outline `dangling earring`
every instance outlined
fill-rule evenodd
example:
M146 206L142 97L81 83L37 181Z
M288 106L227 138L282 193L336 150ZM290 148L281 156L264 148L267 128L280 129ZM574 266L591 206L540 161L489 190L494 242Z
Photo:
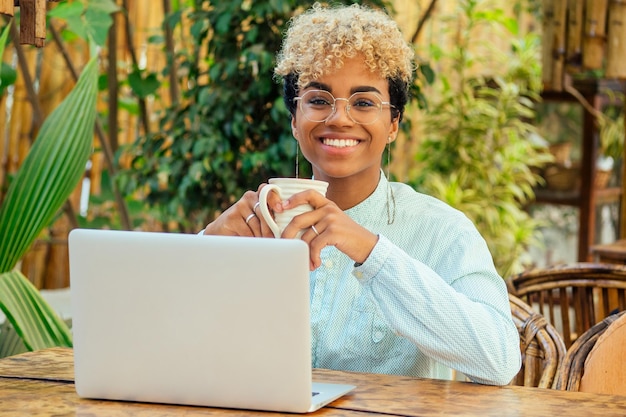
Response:
M299 142L296 138L296 146L295 165L295 178L299 178Z
M392 225L395 219L396 206L395 197L392 189L390 183L390 161L391 151L390 146L391 142L391 138L389 136L387 146L387 198L386 205L388 220L388 225Z

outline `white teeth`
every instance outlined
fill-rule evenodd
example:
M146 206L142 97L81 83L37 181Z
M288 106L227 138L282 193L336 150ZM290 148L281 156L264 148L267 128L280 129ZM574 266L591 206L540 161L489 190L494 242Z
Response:
M330 146L341 148L346 147L355 146L359 143L357 140L349 139L336 139L324 138L323 141L324 144Z

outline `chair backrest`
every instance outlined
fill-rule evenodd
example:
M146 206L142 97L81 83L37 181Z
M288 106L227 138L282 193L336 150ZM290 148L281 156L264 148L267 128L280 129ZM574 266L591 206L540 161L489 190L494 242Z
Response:
M513 277L510 283L516 295L549 320L561 334L568 349L577 337L613 312L626 309L626 265L590 263L575 263L529 270Z
M522 357L522 366L518 374L510 384L543 388L552 388L558 370L564 358L566 351L564 343L560 335L554 327L546 321L542 315L532 310L532 308L515 296L509 293L509 299L513 319L520 335L520 346Z
M622 311L606 318L602 321L593 326L579 337L568 350L555 383L555 388L560 390L577 391L621 395L626 395L626 363L624 359L626 355L626 311Z

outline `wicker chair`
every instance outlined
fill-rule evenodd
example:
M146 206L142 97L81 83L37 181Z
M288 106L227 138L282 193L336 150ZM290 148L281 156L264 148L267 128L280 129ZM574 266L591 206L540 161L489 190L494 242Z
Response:
M530 270L513 277L510 283L516 295L549 320L560 332L568 349L578 336L609 315L613 311L618 311L626 309L626 265L590 263L576 263L564 265Z
M626 310L609 316L593 326L579 337L568 350L555 382L555 388L561 390L590 392L622 395L626 395L626 364L624 357L626 330Z
M510 384L543 388L552 388L556 375L564 358L566 351L562 338L553 326L547 322L543 316L533 311L531 307L515 296L509 293L509 298L512 316L520 335L520 345L522 356L522 369Z

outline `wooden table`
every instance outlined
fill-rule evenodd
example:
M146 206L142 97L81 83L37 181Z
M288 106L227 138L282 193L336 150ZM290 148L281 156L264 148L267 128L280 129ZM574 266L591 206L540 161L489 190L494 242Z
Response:
M626 396L616 396L551 390L513 386L495 387L456 381L445 381L373 374L323 370L314 370L314 376L321 380L353 384L358 387L351 393L315 413L315 416L363 417L386 416L566 416L570 417L585 416L626 416ZM110 417L133 416L162 416L275 416L279 413L181 406L81 399L75 393L73 382L73 353L71 349L58 348L23 354L0 360L0 416L106 416Z

